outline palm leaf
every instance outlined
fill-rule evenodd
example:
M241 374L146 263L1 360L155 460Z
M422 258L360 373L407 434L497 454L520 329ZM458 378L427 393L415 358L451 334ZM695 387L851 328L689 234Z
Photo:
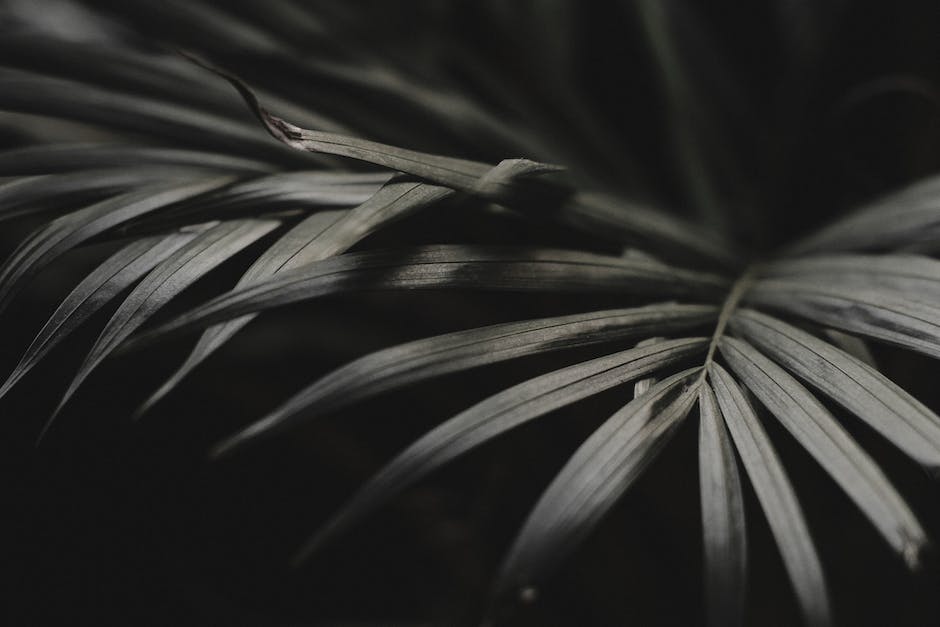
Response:
M169 166L92 170L84 170L67 174L41 175L16 178L0 186L0 222L42 211L48 208L63 208L69 211L84 200L94 200L152 185L172 183L177 186L180 179L190 178L197 180L206 173L204 169Z
M261 104L254 92L240 79L195 57L190 58L229 81L238 91L271 136L294 149L306 152L346 157L415 176L430 182L468 193L495 198L513 197L512 188L517 179L524 179L558 171L560 167L519 159L507 160L492 169L487 163L424 153L352 137L302 128L270 113Z
M182 186L179 181L161 186L147 187L123 194L68 214L56 219L24 241L0 269L0 311L8 305L13 295L21 289L24 281L31 277L69 250L128 221L180 201L192 198L228 183L231 179L221 178L203 178Z
M831 281L820 284L768 279L757 284L749 294L749 303L796 315L814 322L900 346L934 357L940 357L940 308L921 302L916 296L905 298L889 289L857 288Z
M820 339L772 317L753 311L743 310L736 313L731 327L780 364L863 420L915 460L935 471L940 464L940 418L872 367Z
M236 288L247 286L281 272L301 267L343 252L371 233L397 220L446 198L454 193L451 189L415 182L402 181L389 183L356 208L348 212L322 212L314 214L302 221L259 257L238 283ZM199 364L253 319L254 315L248 315L208 329L203 334L184 364L147 400L138 413L142 413L168 393Z
M653 329L679 331L707 323L717 314L716 308L709 306L665 304L629 309L597 312L490 326L428 338L375 352L354 361L313 383L266 417L223 442L215 450L219 454L253 438L285 428L305 416L337 410L354 402L431 378L515 358L644 335Z
M110 319L86 357L62 398L53 416L57 414L96 367L126 338L149 319L158 310L196 280L279 225L275 220L256 220L250 219L224 222L202 232L177 250L151 270L127 297ZM43 432L51 425L51 418Z
M802 510L776 453L754 410L733 378L719 365L713 364L709 371L720 410L771 528L808 625L819 626L830 624L830 610L827 590L819 558L803 517Z
M582 363L529 380L488 398L435 428L405 450L380 472L315 536L300 550L299 559L307 557L340 530L370 512L400 491L437 467L505 432L535 418L688 357L704 350L708 344L703 337L660 342L654 346L636 348Z
M745 342L731 338L724 338L720 345L722 353L747 386L855 502L885 538L912 568L917 566L920 552L926 540L923 530L902 498L871 459L855 442L827 410L802 386L782 369Z
M175 148L114 144L73 143L31 145L0 152L0 176L24 176L59 173L69 180L73 171L92 170L126 167L129 162L139 167L145 166L195 168L245 174L258 174L273 171L276 167L260 161L225 154Z
M41 360L47 353L90 317L167 257L194 238L200 232L195 229L186 229L166 235L138 239L128 244L103 262L78 285L62 302L37 335L18 364L0 389L0 398Z
M889 250L903 246L912 246L922 243L931 245L931 250L936 250L936 243L940 235L937 217L939 207L940 177L935 176L917 182L902 190L891 194L855 211L848 216L812 235L793 247L792 251L798 254L845 251Z
M741 625L743 621L747 563L747 545L743 496L734 453L715 394L709 385L700 387L698 402L700 414L699 439L699 468L704 547L705 573L709 625Z
M249 124L176 104L103 89L76 82L4 70L0 75L0 108L9 111L19 111L85 122L117 131L129 131L146 134L158 138L171 138L185 146L199 147L208 145L215 149L282 164L298 163L297 157L257 135ZM67 101L60 97L62 92L71 95Z
M255 283L220 297L156 329L140 341L149 341L172 332L202 327L251 313L340 292L369 290L410 289L481 289L493 291L555 291L582 293L616 292L629 285L635 293L664 296L698 295L706 297L715 293L726 282L721 276L682 270L647 260L626 259L565 250L537 249L506 250L483 247L442 245L403 250L348 254L318 262Z
M537 583L584 539L669 440L696 400L698 385L693 384L701 372L700 368L693 368L674 375L653 386L648 393L632 401L612 416L582 444L545 491L532 511L504 561L497 586L500 591L520 590Z
M884 473L822 403L828 398L929 470L940 467L940 417L880 371L868 343L885 343L940 358L940 262L927 256L938 251L940 180L936 175L886 194L769 256L769 246L794 205L821 208L833 200L804 195L797 161L815 171L810 113L811 69L833 65L822 54L828 11L771 6L787 48L781 55L785 78L758 89L721 59L729 54L705 10L679 3L590 8L601 17L639 17L623 31L645 37L650 59L603 37L584 47L584 13L569 2L438 6L442 19L490 34L485 53L469 48L462 32L429 54L388 54L393 30L346 3L222 3L209 0L88 2L74 28L77 41L86 20L99 42L70 41L49 27L19 33L1 22L0 129L17 147L0 152L0 220L16 248L0 270L0 311L84 245L110 239L114 250L64 297L0 389L2 397L98 310L127 293L83 359L56 412L106 359L121 350L199 329L201 336L177 370L143 403L138 414L153 406L258 315L275 308L352 292L442 293L511 292L540 296L532 304L564 305L566 315L506 314L507 321L375 349L314 381L214 447L215 455L395 390L413 390L436 377L458 373L461 386L486 365L582 347L595 347L591 360L563 352L560 370L532 372L437 425L394 457L312 536L299 555L306 557L440 467L524 423L611 389L626 403L582 443L536 502L504 561L495 592L534 591L596 527L699 403L698 457L708 618L715 625L742 624L749 578L740 460L768 521L807 624L827 625L832 618L822 567L796 495L748 396L753 394L853 501L909 567L917 566L928 535ZM223 263L248 253L240 280L156 327L153 318L170 302ZM655 70L584 81L601 42ZM416 232L421 246L395 246L395 222L419 232L424 219L448 224L448 234ZM499 231L503 220L526 234L523 248L509 231L479 242L462 221ZM415 310L403 314L411 327L444 312ZM205 68L229 81L261 124L259 128L226 84L205 73ZM421 29L411 29L402 50L420 47ZM46 223L20 240L19 221ZM393 315L375 307L369 317L391 323ZM664 103L644 100L658 84ZM158 50L185 47L188 60ZM398 13L376 4L373 17ZM676 211L660 207L683 197ZM603 305L578 300L602 295ZM650 135L660 117L670 123Z

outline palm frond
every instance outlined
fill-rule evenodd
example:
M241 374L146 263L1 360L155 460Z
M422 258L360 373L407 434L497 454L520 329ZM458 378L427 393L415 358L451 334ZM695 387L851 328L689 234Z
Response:
M0 390L1 397L28 372L56 345L66 338L75 329L127 288L135 283L165 259L198 235L198 229L185 229L176 232L137 239L128 244L103 262L92 272L87 275L62 302L42 328Z
M779 459L753 408L735 380L720 365L712 364L709 373L722 415L775 538L808 625L826 625L830 623L830 604L820 560L809 532L801 508Z
M0 312L4 309L25 281L69 250L128 221L172 204L200 195L229 183L231 178L203 177L187 184L176 181L159 186L148 186L116 196L57 218L25 240L0 269Z
M223 452L250 439L282 429L300 419L331 411L375 395L443 375L516 358L592 344L611 343L626 337L642 336L653 331L678 331L705 325L717 315L717 308L706 305L683 305L667 303L631 309L606 311L495 325L425 339L371 353L336 370L301 391L272 413L219 445L215 451ZM646 346L642 342L635 348Z
M747 566L747 543L743 494L734 451L718 402L711 386L700 387L698 402L700 415L699 438L700 491L702 512L705 568L704 574L707 593L708 621L711 625L740 625L743 621Z
M782 321L755 311L740 310L731 322L733 329L777 362L866 422L911 457L934 471L940 462L940 417L919 402L872 367L833 345Z
M705 350L707 342L706 338L688 338L661 342L652 346L636 348L586 362L540 376L512 387L481 402L438 426L405 450L383 470L315 537L303 548L299 557L305 558L337 531L380 505L387 499L435 468L479 445L525 422L658 369Z
M321 10L284 0L267 10L245 3L127 1L119 7L89 6L136 34L100 47L31 34L0 38L0 110L33 116L39 137L55 136L61 121L75 122L94 139L64 137L0 151L0 223L33 226L0 268L0 312L8 309L44 271L62 265L76 249L103 242L109 252L60 302L0 388L0 400L111 302L117 305L65 390L53 418L108 357L198 331L198 341L163 383L138 404L137 417L156 409L261 313L352 293L518 293L564 303L567 309L422 335L368 350L316 379L254 421L216 435L215 457L371 400L455 373L468 388L472 376L499 363L552 354L561 364L517 378L428 430L390 460L299 548L302 562L441 467L529 422L612 391L624 395L620 407L578 445L529 512L497 574L494 596L523 595L545 583L614 508L698 406L698 465L708 619L711 625L743 625L748 584L754 572L745 525L746 486L753 487L808 625L830 625L832 613L822 565L799 501L751 395L853 502L911 571L920 566L929 533L888 475L826 405L832 402L934 474L940 466L940 416L879 369L879 343L940 358L940 261L933 259L940 236L940 179L935 175L886 195L760 260L732 221L748 218L753 189L732 184L752 176L747 149L735 154L732 106L755 120L754 101L714 57L695 66L695 54L718 54L699 14L677 3L640 2L624 11L639 19L671 120L665 150L675 160L684 202L702 221L658 208L647 193L629 197L603 171L624 167L623 179L641 179L644 150L611 142L612 127L577 90L570 90L569 42L550 36L571 27L532 7L480 8L499 30L531 32L545 47L518 53L542 71L527 85L513 84L511 74L457 51L450 60L477 90L499 86L491 99L476 98L425 58L425 72L410 71L366 44L353 10L338 2ZM792 73L811 64L822 33L819 15L781 12L782 18L807 24L807 39L792 39L785 60ZM236 274L184 311L158 316L196 283L235 258L251 256ZM462 232L467 214L475 224L512 225L527 237L482 243ZM454 230L414 243L397 231L417 220L441 220ZM157 31L160 45L184 48L187 59L138 46ZM789 141L766 162L775 165L796 159ZM775 195L782 173L758 181ZM705 83L713 77L719 93L709 99ZM573 127L568 133L548 133L561 121ZM246 109L219 76L238 90Z
M580 543L666 444L695 402L702 372L701 368L692 368L673 375L653 386L647 394L633 400L612 416L581 445L552 482L533 509L504 561L498 584L500 591L521 590L539 581Z
M111 318L86 356L78 372L70 384L53 415L57 414L95 368L129 336L156 312L192 283L278 226L279 221L247 219L225 222L209 227L175 251L151 270L134 288Z
M924 532L902 498L871 459L815 397L782 369L745 342L734 338L723 338L720 349L733 370L753 393L760 400L856 503L887 540L912 568L917 566L919 553L926 541Z

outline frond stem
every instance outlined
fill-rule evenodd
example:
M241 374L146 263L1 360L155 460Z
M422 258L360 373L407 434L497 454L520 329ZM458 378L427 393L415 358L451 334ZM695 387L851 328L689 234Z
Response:
M721 307L715 329L711 337L706 357L697 381L699 385L703 382L714 357L719 343L724 334L728 323L744 295L753 283L760 266L755 264L748 267L742 275L735 281Z

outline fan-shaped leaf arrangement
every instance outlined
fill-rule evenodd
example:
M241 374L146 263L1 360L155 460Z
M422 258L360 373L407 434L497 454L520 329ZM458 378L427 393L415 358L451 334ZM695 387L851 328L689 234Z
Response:
M25 239L0 270L0 307L7 306L35 274L84 242L106 239L125 242L63 300L0 390L2 397L61 341L111 301L120 301L62 399L62 404L112 352L195 329L202 335L180 368L140 407L143 414L260 312L345 291L482 290L625 296L623 308L509 322L434 336L370 353L313 382L275 410L220 442L213 454L231 454L255 441L395 389L513 359L576 347L637 344L522 381L448 418L396 456L303 546L297 559L309 558L321 546L436 469L520 425L613 388L624 390L624 404L579 446L538 500L508 553L495 589L498 596L538 585L601 521L686 420L697 420L709 616L713 625L741 624L748 559L742 482L753 485L808 624L829 624L830 612L823 572L800 503L763 424L771 414L845 492L903 562L915 569L927 537L918 520L878 466L826 406L839 405L929 470L940 468L940 418L859 356L869 338L940 358L940 262L904 251L933 252L940 218L940 187L936 178L883 198L792 246L786 254L751 267L729 242L693 223L561 180L559 168L516 158L494 164L423 153L343 135L327 115L306 115L332 132L304 129L266 111L260 100L291 113L298 104L256 94L239 80L219 70L241 93L267 131L294 152L263 139L209 74L174 57L115 56L78 45L56 43L76 59L95 57L87 76L55 77L37 52L0 76L0 107L68 118L116 130L158 135L179 145L171 149L118 144L39 145L0 153L0 220L49 214L49 223ZM406 215L446 210L456 198L475 208L483 221L497 205L532 226L552 225L632 252L621 257L571 248L499 247L454 244L345 252ZM269 236L255 261L234 288L167 322L139 331L168 302L227 259ZM459 100L461 114L452 116L443 102L408 95L433 126L460 117L510 145L542 152L529 138ZM312 67L351 87L403 94L394 74L363 86L348 67ZM168 102L136 96L158 86ZM354 169L352 159L379 171ZM195 133L199 149L186 147Z

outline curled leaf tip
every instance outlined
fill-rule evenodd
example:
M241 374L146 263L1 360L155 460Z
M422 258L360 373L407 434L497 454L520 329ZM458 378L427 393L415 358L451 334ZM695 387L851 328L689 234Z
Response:
M301 139L301 129L269 113L261 104L253 89L242 79L190 51L178 47L177 52L182 56L196 65L213 73L229 82L238 92L256 117L270 134L276 139L295 148L302 149L302 147L294 143Z

